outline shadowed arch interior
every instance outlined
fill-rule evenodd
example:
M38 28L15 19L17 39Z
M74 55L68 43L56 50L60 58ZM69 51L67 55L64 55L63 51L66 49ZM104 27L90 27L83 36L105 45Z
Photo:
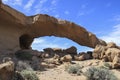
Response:
M25 35L20 36L19 40L20 48L23 49L29 49L32 42L33 42L33 38L29 35L27 34L23 34Z

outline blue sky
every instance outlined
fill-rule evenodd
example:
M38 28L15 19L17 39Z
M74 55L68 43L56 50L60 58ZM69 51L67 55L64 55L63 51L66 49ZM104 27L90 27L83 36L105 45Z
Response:
M97 37L106 41L106 42L110 42L112 41L120 45L120 0L3 0L4 3L9 5L14 8L28 16L36 14L46 14L65 20L71 21L82 26L92 33L96 34ZM76 46L78 50L78 52L90 50L92 49L87 47L81 46L74 42L66 38L62 38L54 37L55 36L50 37L46 36L47 37L42 37L35 39L32 45L32 47L33 49L42 50L43 48L50 47L67 48L71 46Z

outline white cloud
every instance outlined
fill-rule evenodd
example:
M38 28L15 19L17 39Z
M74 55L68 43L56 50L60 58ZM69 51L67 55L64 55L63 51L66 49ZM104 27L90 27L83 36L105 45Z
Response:
M58 1L59 0L49 0L51 1L47 0L42 0L39 2L38 3L35 7L35 11L36 9L35 14L42 13L46 13L50 12L51 13L56 13L56 8ZM47 7L46 5L47 2ZM57 14L55 14L55 15L56 15Z
M81 6L81 7L78 12L77 17L79 18L81 16L88 15L94 12L95 9L93 8L88 10L88 8L87 10L88 4L84 4L82 5Z
M57 39L53 39L55 40L52 42L48 40L45 39L47 38L38 38L34 40L32 44L32 48L34 49L41 50L45 48L63 48L61 49L67 48L67 45L66 44L62 44L62 47L61 44L59 44L53 43L57 41Z
M22 6L22 1L24 0L2 0L3 2L3 3L7 4L14 5Z
M110 41L117 43L119 46L120 44L120 24L118 24L114 26L112 31L109 33L107 33L109 34L101 37L100 38L106 41L107 42L112 42Z
M78 17L82 16L86 14L85 12L79 12L78 15Z
M82 16L91 14L94 10L92 9L87 11L85 10L83 10L79 11L77 16L79 17Z
M52 0L51 3L51 5L55 5L53 6L57 5L57 1L59 0Z
M43 39L38 39L40 38L36 39L33 41L33 44L40 44L45 42L45 40Z
M28 2L24 7L25 10L29 11L30 10L32 6L35 1L36 0L29 0Z
M8 2L10 0L1 0L4 2Z
M36 11L34 12L37 14L45 10L44 8L44 4L48 1L46 0L43 0L39 1L37 5L35 7Z

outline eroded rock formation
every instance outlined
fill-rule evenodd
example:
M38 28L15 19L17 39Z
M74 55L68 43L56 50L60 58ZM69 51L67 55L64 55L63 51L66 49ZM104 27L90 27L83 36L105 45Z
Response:
M49 16L45 14L40 14L32 16L26 16L23 14L15 10L8 6L1 3L1 0L0 3L0 52L3 53L8 53L5 51L10 51L12 52L17 50L21 48L23 49L27 49L30 48L32 41L33 43L34 38L36 38L44 36L52 36L65 37L72 40L77 43L81 45L90 47L94 48L97 44L103 44L103 41L99 40L95 35L87 31L87 30L80 26L72 22L67 21L63 20L60 20L53 17Z
M12 80L14 73L14 63L11 61L10 61L0 64L0 80Z
M96 46L93 52L93 58L98 59L102 59L103 61L107 61L112 62L112 68L120 68L120 50L119 45L118 47L115 43L111 42L106 44L108 45L107 46L99 45Z

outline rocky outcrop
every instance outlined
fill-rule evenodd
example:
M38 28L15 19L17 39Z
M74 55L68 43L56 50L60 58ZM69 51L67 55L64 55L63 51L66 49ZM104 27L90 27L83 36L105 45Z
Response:
M102 59L103 61L107 61L112 62L112 68L120 68L120 49L119 48L115 43L111 42L106 45L108 46L98 45L96 46L93 52L93 58L98 59Z
M53 17L49 16L45 14L40 14L32 16L26 16L23 14L15 10L8 6L1 3L0 6L0 52L3 53L7 51L9 51L8 53L15 51L21 48L24 49L29 49L34 39L42 36L52 36L65 37L72 40L81 45L90 47L94 48L97 44L104 44L103 41L99 40L95 35L89 32L81 26L78 25L72 22L71 22L64 20L57 19Z
M120 56L115 56L113 60L112 67L113 68L119 68L120 70Z
M77 48L73 46L71 46L71 47L64 50L64 52L72 55L73 53L73 55L77 55Z
M92 59L92 57L91 53L87 52L89 53L82 52L76 55L74 55L74 60L79 61L87 60Z
M100 45L96 45L95 49L94 50L92 56L93 54L93 58L98 59L106 59L106 55L107 57L110 56L114 56L119 53L119 49L120 50L118 46L113 42L109 42L106 46ZM113 61L113 57L112 60L109 59L108 61Z
M68 54L69 55L66 55L60 58L60 61L65 62L71 62L72 60L72 56Z
M12 80L12 79L14 75L14 63L12 61L8 61L8 62L0 64L0 80Z
M99 59L103 58L104 54L105 54L106 46L100 45L96 45L96 46L93 52L93 56L95 59Z

